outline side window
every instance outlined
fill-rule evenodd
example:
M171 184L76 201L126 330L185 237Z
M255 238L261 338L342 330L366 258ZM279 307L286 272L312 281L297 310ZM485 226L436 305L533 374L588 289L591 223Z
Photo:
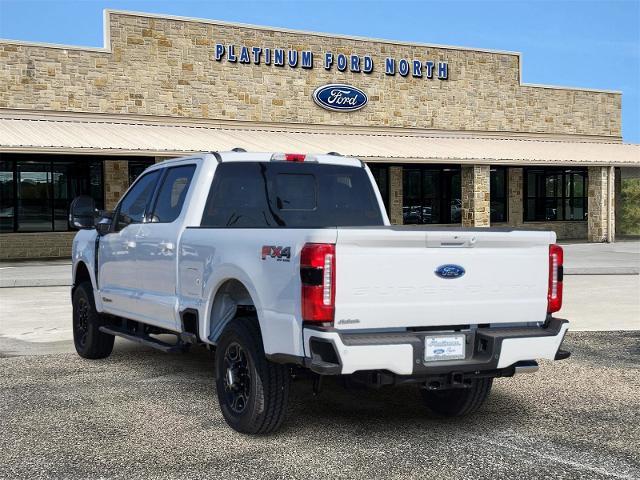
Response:
M274 224L268 220L273 217L267 199L267 191L265 167L258 163L233 162L235 163L223 163L217 168L204 212L201 225L207 227L248 228L267 227Z
M195 165L185 165L183 166L169 168L160 188L153 213L151 217L151 222L166 223L171 223L180 215L195 169Z
M116 231L121 230L130 224L138 223L142 223L144 218L146 208L153 192L160 173L159 169L141 176L131 190L126 195L121 202L117 216L116 225Z

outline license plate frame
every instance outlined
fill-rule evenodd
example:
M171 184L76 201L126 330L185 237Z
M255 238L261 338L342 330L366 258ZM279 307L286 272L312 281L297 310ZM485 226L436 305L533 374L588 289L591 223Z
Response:
M466 355L466 335L462 334L455 334L441 335L429 335L424 337L424 362L453 361L460 360L464 360Z

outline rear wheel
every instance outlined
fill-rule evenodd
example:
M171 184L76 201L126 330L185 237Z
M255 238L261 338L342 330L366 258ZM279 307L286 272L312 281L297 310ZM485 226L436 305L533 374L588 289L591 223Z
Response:
M426 406L432 411L440 415L451 417L468 415L478 410L485 402L490 392L493 381L492 377L473 380L472 385L468 388L459 388L440 390L432 390L422 389L421 392Z
M223 416L228 424L238 432L252 434L265 434L277 430L284 420L288 399L290 377L286 366L267 361L264 351L259 327L255 318L237 318L225 329L217 346L215 361L217 394Z
M103 324L101 315L96 311L94 301L92 284L89 282L83 282L75 288L72 301L73 311L73 331L74 345L77 352L81 357L91 359L98 359L108 357L112 352L114 341L114 336L100 331L99 327Z

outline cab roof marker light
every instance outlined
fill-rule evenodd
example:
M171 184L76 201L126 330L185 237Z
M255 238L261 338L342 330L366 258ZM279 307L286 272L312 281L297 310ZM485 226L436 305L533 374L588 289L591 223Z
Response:
M317 158L311 155L300 154L296 153L274 153L271 158L271 161L277 161L300 162L317 162Z

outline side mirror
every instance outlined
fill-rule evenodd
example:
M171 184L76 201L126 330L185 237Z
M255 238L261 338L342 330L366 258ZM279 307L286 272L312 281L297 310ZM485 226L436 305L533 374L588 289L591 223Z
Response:
M72 228L79 229L89 229L94 228L96 215L97 211L95 206L95 202L93 198L88 196L83 195L75 198L70 205L69 223Z
M112 221L112 213L102 211L100 214L100 219L96 225L96 230L99 235L103 236L111 231Z

